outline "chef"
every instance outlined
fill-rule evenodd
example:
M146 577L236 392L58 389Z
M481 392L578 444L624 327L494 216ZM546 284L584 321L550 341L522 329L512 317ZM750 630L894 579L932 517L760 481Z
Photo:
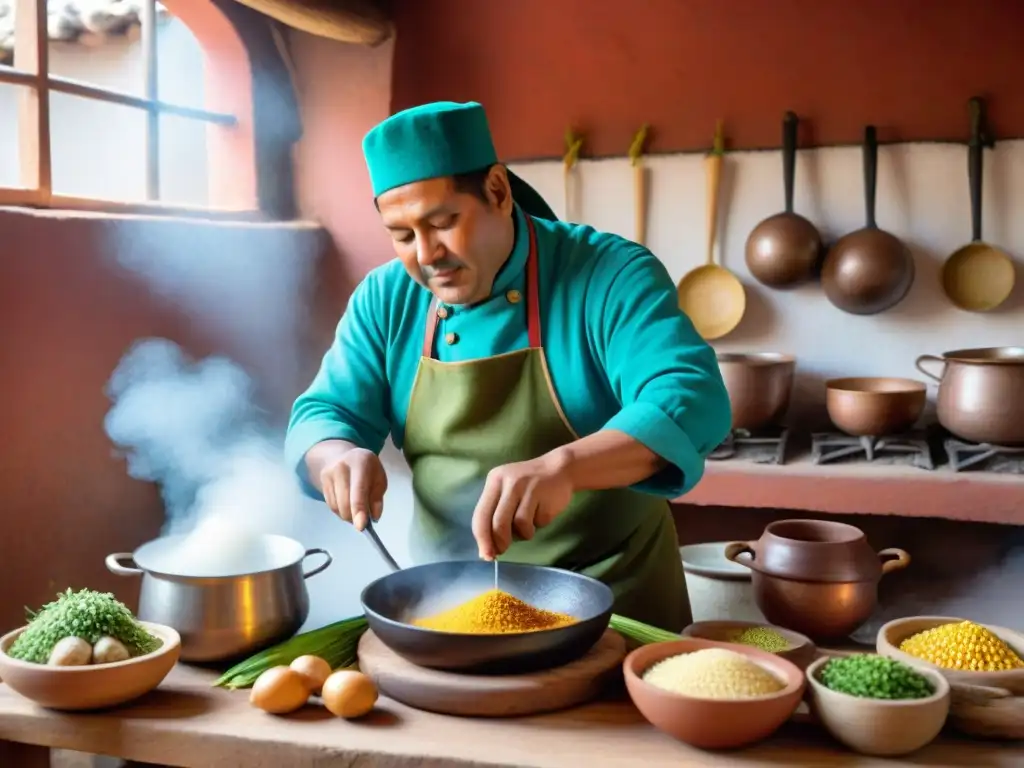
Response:
M484 109L479 104L441 102L412 108L389 117L364 136L363 150L381 220L398 258L371 271L355 289L313 382L293 405L285 448L306 490L359 529L381 516L388 479L378 455L389 435L411 466L414 496L411 547L418 562L479 557L559 567L588 574L613 588L616 612L676 632L690 620L675 528L667 501L685 493L701 478L705 458L727 435L731 422L730 404L714 354L678 307L674 284L663 264L645 248L619 236L559 221L539 195L498 161Z

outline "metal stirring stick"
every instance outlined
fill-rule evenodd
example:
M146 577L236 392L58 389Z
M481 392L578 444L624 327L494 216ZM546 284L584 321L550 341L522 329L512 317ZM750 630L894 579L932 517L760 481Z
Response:
M364 532L370 540L375 549L383 560L388 564L393 571L399 571L401 569L396 560L390 554L376 533L370 520L367 521Z

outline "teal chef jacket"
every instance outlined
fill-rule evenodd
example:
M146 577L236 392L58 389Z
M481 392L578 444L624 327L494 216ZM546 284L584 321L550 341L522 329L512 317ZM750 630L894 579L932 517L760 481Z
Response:
M538 248L540 309L544 345L555 392L574 431L582 437L607 428L626 433L668 461L669 467L633 488L670 499L682 495L701 479L706 456L727 436L731 426L730 404L713 349L701 338L677 303L675 285L663 264L643 246L588 226L534 218ZM355 289L314 381L294 402L285 443L286 456L311 496L322 498L308 482L302 457L314 444L329 439L341 439L378 453L389 435L398 449L402 447L408 404L422 350L424 330L432 294L412 279L397 258L371 271ZM497 276L489 299L472 306L447 306L438 328L437 358L443 362L455 362L503 354L528 347L526 313L508 313L509 291L525 292L525 265L529 247L523 211L515 207L516 236L512 254Z

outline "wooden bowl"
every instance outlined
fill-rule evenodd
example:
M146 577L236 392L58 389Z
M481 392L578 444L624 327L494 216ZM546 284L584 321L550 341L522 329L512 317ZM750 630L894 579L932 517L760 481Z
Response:
M0 679L14 691L45 708L70 711L101 709L125 703L141 696L157 687L177 663L181 647L179 634L171 627L145 622L138 622L151 634L163 641L161 647L151 653L119 662L72 667L58 667L19 660L7 655L7 651L16 639L27 627L21 627L0 638Z
M789 647L785 650L771 653L791 662L803 671L817 657L817 648L811 640L802 634L766 623L729 620L695 622L686 627L681 634L684 637L693 637L737 645L743 648L755 647L733 642L729 639L732 634L748 629L762 627L775 631L789 643Z
M895 756L909 754L927 745L937 737L946 721L950 710L950 686L947 680L935 670L916 668L918 672L928 678L935 690L931 696L922 699L894 700L871 699L853 696L828 689L820 680L821 671L830 660L827 656L818 659L809 666L806 673L811 713L833 737L852 750L863 754L875 756Z
M953 617L919 616L891 620L879 629L876 640L877 653L899 660L912 666L939 671L953 685L964 685L1002 689L1018 695L1024 695L1024 669L990 672L978 672L943 668L899 650L899 644L910 636L935 627L965 620ZM1009 629L988 625L983 625L1012 648L1017 655L1024 659L1024 635Z
M665 733L689 745L703 749L727 749L745 746L769 737L794 713L800 703L805 687L804 674L794 664L773 654L746 646L722 643L692 637L679 640L649 644L632 651L622 663L627 690L635 706L650 723ZM664 690L644 681L641 675L654 664L670 657L707 648L724 648L746 656L785 682L785 688L778 693L749 699L713 699L693 697Z

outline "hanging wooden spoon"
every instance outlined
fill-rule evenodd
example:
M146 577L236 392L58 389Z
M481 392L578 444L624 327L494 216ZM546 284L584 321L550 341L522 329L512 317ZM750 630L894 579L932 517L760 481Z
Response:
M571 192L573 177L573 171L578 161L583 144L583 138L575 133L570 126L565 132L566 153L563 158L564 210L564 220L570 222L574 220L575 209L573 196Z
M634 241L641 245L646 245L647 199L646 176L646 169L643 162L643 154L644 146L649 130L649 124L645 123L634 137L628 151L630 162L633 168L634 186L634 212L635 216L634 233Z

